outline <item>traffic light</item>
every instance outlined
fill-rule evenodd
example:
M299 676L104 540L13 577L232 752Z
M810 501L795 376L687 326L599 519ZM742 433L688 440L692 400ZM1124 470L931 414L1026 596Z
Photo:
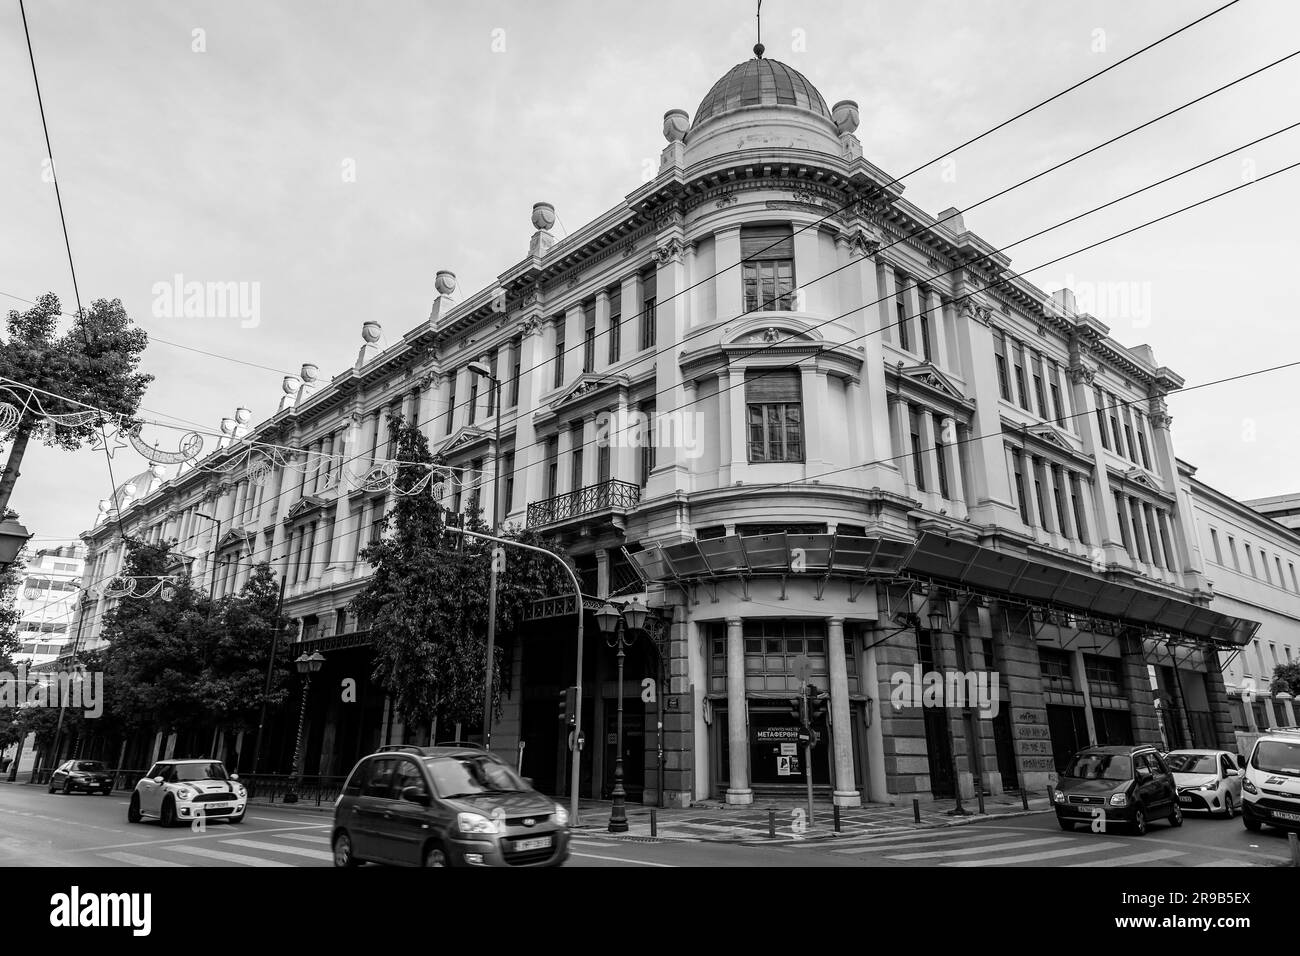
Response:
M816 686L810 684L808 688L810 705L810 723L822 722L827 718L829 701L828 694L820 692Z
M577 699L577 686L570 686L559 692L559 719L566 726L571 728L576 725Z
M802 711L800 698L792 698L788 700L789 710L791 718L802 723Z

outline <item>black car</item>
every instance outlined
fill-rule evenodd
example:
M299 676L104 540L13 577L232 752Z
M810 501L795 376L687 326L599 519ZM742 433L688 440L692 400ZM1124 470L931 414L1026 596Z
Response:
M66 795L78 790L83 790L89 793L111 794L113 782L113 775L107 765L101 761L69 760L57 767L52 773L49 781L48 792L53 793L60 790Z
M1173 827L1181 826L1183 818L1173 775L1155 746L1097 746L1078 751L1066 765L1053 792L1053 801L1060 828L1069 831L1078 823L1092 824L1100 818L1105 824L1120 823L1131 827L1139 835L1145 834L1150 820L1167 818Z
M537 791L506 762L480 747L423 747L389 747L363 758L353 769L335 805L331 842L335 866L348 867L367 862L412 866L496 866L519 867L560 865L568 856L568 815L565 809Z

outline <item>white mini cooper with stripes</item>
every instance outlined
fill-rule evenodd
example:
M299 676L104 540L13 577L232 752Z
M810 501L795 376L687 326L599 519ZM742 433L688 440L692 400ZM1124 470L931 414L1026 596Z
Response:
M160 761L138 782L131 797L128 812L128 822L139 823L144 816L155 817L165 826L189 823L201 818L206 821L227 820L232 823L241 823L244 817L248 798L246 789L238 780L238 775L228 775L222 762L209 759Z

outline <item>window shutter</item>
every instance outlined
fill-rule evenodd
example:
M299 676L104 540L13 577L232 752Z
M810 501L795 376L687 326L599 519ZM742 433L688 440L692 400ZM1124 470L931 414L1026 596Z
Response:
M776 225L744 226L741 231L741 261L756 258L765 260L772 259L794 259L793 232L792 227L787 224Z
M746 372L745 385L746 403L789 403L801 401L801 374L793 371L775 371L751 370Z

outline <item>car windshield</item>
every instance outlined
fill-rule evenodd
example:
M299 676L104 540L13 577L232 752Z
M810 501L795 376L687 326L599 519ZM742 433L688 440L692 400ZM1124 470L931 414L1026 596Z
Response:
M223 765L217 761L209 763L195 763L179 764L175 766L175 773L174 780L178 782L211 780L218 780L223 781L228 779Z
M443 797L454 798L489 793L525 792L530 789L510 767L489 755L463 755L454 757L433 757L426 760L437 792Z
M82 761L75 764L74 769L79 771L92 772L107 772L107 766L101 762L95 761Z
M1252 758L1252 766L1256 769L1267 772L1296 776L1300 776L1300 742L1274 741L1264 740L1259 742Z
M1067 767L1063 775L1068 778L1124 781L1132 778L1132 759L1127 755L1095 754L1084 754L1076 757Z
M1171 753L1164 758L1170 770L1175 773L1190 774L1218 774L1218 762L1214 755Z

